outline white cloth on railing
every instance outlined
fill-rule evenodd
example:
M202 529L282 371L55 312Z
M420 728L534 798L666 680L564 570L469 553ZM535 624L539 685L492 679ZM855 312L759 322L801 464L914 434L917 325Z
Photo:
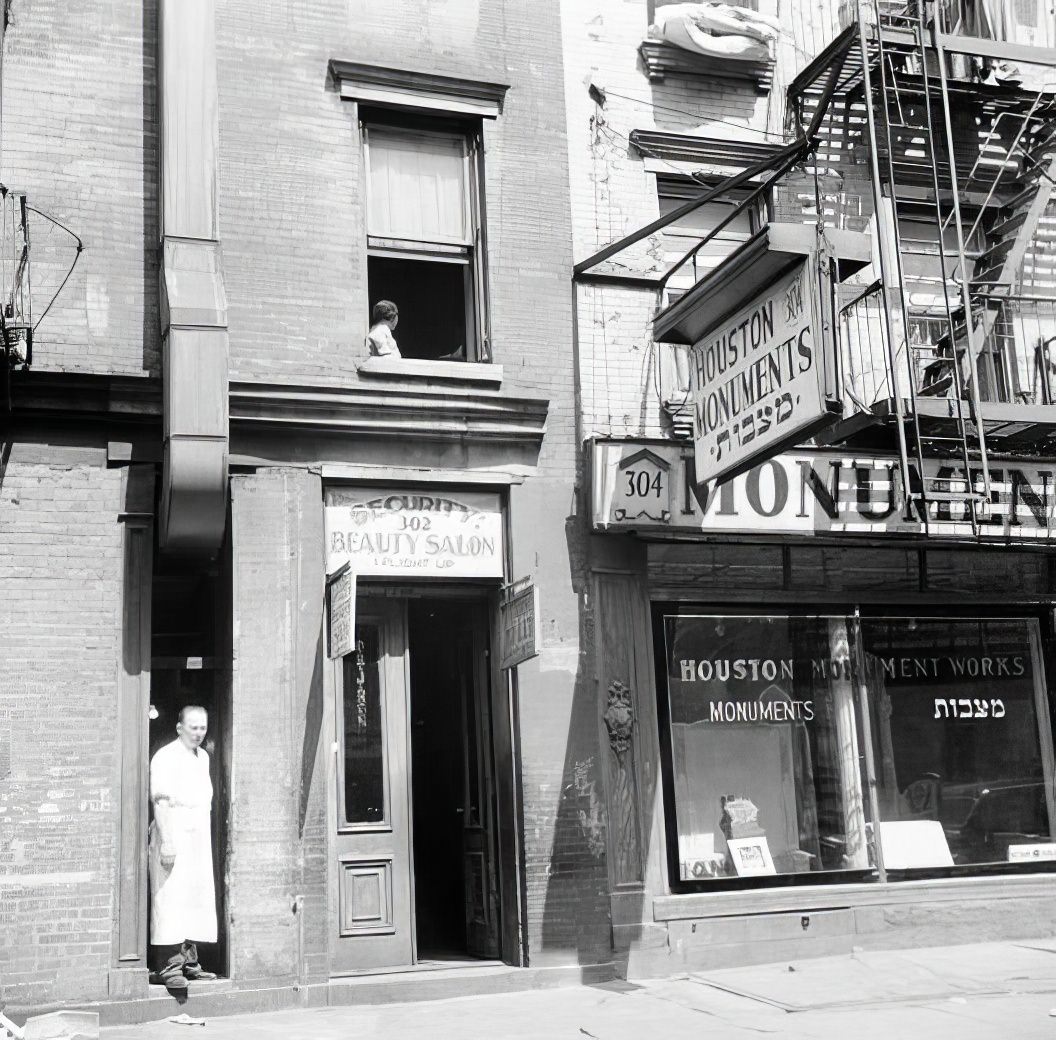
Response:
M952 33L1041 48L1056 49L1056 5L1052 0L955 0ZM984 72L1000 83L1017 84L1028 90L1056 92L1056 68L1006 61L988 61Z
M738 60L765 61L771 58L771 45L780 33L780 24L773 18L748 9L702 0L702 2L673 4L661 7L656 12L649 33L651 37L700 55Z

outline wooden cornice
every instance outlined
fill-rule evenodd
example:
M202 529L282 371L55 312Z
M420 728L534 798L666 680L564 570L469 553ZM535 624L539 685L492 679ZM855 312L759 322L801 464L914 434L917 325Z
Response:
M443 75L427 72L332 59L329 63L329 74L343 98L396 106L473 114L488 118L496 118L501 112L509 84Z
M697 54L658 40L644 40L638 48L650 82L663 82L667 75L673 74L711 79L730 79L750 82L759 93L768 93L772 85L774 63L772 58L765 61L745 61Z
M162 386L159 377L146 375L138 376L30 370L12 372L12 420L41 419L114 422L121 421L160 424L162 411ZM5 417L0 412L0 423Z
M538 446L544 437L549 400L508 388L491 391L441 382L415 386L406 381L373 379L339 386L311 384L296 385L233 380L230 385L230 421L233 429L283 431L298 431L426 441L455 441L476 440Z
M507 383L501 388L449 378L436 380L388 378L376 373L369 378L341 384L308 384L232 379L229 386L230 425L245 432L295 433L312 432L440 442L476 440L538 448L545 434L549 400ZM12 372L13 409L9 416L0 415L0 423L32 421L89 424L133 423L156 428L160 439L162 412L161 380L156 377L33 371Z

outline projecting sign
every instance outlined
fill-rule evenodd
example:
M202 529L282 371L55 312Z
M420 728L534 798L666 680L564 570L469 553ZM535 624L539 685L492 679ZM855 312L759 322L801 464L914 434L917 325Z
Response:
M527 578L503 587L500 603L501 655L500 668L507 669L538 655L538 614L537 587Z
M926 527L919 503L907 501L897 458L802 449L768 459L719 487L701 487L695 479L692 449L671 441L594 441L592 468L593 522L596 530L754 535L922 535ZM989 501L978 503L980 537L1031 542L1056 541L1056 464L990 458L991 493ZM944 501L928 503L929 537L974 539L968 501ZM981 474L973 471L966 480L962 468L950 460L926 460L926 475L944 491L983 491Z
M325 531L328 573L332 573L347 562L357 576L384 576L503 577L502 510L498 494L445 489L432 492L374 487L328 488L325 510Z
M824 394L824 371L812 259L804 260L690 349L690 400L693 412L693 435L697 479L702 483L728 479L790 445L801 442L835 418Z
M328 578L329 600L329 657L338 658L352 652L354 645L356 585L356 577L347 564L341 567L338 572Z

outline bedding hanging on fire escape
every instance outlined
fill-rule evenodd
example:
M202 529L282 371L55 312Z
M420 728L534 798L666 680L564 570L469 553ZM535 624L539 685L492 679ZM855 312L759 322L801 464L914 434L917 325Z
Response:
M744 61L767 61L771 56L771 46L780 31L777 20L757 12L720 3L703 2L671 4L657 9L649 33L650 37L700 55Z
M953 33L1041 48L1056 49L1056 3L1052 0L954 0L949 4L947 17ZM1032 91L1056 91L1056 69L1024 63L984 60L977 71L982 79L1020 87Z

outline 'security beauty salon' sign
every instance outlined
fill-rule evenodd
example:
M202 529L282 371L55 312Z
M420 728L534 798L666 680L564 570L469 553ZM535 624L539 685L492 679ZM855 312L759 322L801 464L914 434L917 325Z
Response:
M502 513L498 494L480 492L441 490L435 492L369 487L328 488L325 512L325 529L328 574L348 561L352 573L361 576L397 575L402 576L497 577L503 576Z

